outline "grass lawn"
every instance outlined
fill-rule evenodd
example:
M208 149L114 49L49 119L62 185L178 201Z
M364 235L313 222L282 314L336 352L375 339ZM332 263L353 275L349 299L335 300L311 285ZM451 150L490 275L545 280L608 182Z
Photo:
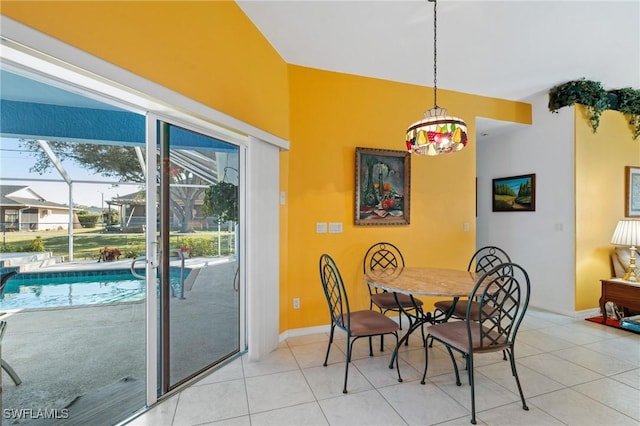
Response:
M74 250L74 259L79 260L98 259L100 249L107 247L120 249L123 257L135 257L144 255L145 247L145 234L101 233L102 228L85 228L74 230L73 246ZM3 243L8 247L3 251L12 251L10 247L18 247L29 243L37 237L41 237L44 243L45 251L50 251L55 256L68 256L69 237L66 230L33 233L4 233ZM171 246L177 247L185 241L193 241L194 239L217 240L218 231L200 231L187 235L181 234L171 235ZM222 232L223 242L225 241L226 232Z

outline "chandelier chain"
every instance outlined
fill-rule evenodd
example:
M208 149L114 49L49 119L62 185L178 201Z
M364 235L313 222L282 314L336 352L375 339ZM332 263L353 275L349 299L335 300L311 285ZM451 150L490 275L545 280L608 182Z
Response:
M434 47L433 45L434 53L433 69L434 81L434 108L438 108L437 101L437 6L437 0L428 0L433 1L434 5Z

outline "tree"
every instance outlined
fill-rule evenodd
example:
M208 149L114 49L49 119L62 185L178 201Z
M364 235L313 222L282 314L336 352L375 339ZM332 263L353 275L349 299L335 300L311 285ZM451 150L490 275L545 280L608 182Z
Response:
M123 181L144 183L144 172L141 168L133 147L113 145L106 145L75 143L60 141L48 141L49 146L61 162L69 159L104 177L115 178ZM36 163L29 170L41 174L52 169L53 165L36 140L21 140L21 144L30 151L36 159Z
M134 148L129 146L74 143L63 141L48 141L49 146L60 161L71 160L93 172L104 177L113 178L128 182L138 182L142 184L145 182L145 171L141 168ZM181 232L193 232L193 225L195 202L205 189L196 185L206 185L205 181L189 171L176 166L171 165L171 183L176 184L171 189L171 209L181 224ZM41 148L39 143L34 140L20 140L21 145L29 151L36 161L29 171L41 174L52 169L53 165L47 155Z

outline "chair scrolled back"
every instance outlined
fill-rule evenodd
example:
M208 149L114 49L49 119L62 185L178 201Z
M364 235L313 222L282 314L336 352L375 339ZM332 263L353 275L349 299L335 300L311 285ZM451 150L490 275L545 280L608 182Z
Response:
M470 341L474 335L481 340L470 345L476 351L491 350L512 345L514 339L528 306L530 295L530 281L527 272L519 265L510 262L500 264L490 269L478 280L468 300L475 300L481 307L477 312L477 319L471 316L472 302L467 302L467 318L474 320L468 322L468 334ZM474 329L479 329L479 334L473 333Z
M467 269L470 271L475 270L475 272L486 272L498 265L506 262L510 262L511 260L508 254L500 248L495 246L486 246L477 250L470 260L469 264Z
M404 267L404 259L399 249L391 243L385 242L380 242L371 246L366 253L363 264L363 272L372 271L385 271L394 270L398 268Z
M319 265L322 284L332 320L339 328L346 329L350 327L349 320L349 312L350 312L348 300L341 275L333 259L327 254L322 254L320 258L320 263Z

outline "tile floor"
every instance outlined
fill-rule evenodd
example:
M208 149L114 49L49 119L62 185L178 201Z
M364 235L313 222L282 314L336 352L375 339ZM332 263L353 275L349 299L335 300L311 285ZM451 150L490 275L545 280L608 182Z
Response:
M470 393L465 374L461 374L462 386L456 387L451 361L445 350L435 342L430 351L427 384L420 384L425 354L418 334L412 335L409 346L402 348L400 355L402 383L397 382L396 370L387 368L391 348L381 352L374 345L374 357L369 357L366 339L357 341L349 373L348 394L343 394L345 333L340 332L332 348L328 367L322 367L328 337L325 333L289 338L264 361L250 363L244 355L153 408L129 424L134 425L350 425L468 425L470 420ZM530 309L520 330L516 345L516 363L530 411L522 410L514 380L510 373L509 365L499 353L476 356L476 400L478 424L495 425L640 425L640 335L556 314ZM393 338L386 338L385 345L392 344Z

